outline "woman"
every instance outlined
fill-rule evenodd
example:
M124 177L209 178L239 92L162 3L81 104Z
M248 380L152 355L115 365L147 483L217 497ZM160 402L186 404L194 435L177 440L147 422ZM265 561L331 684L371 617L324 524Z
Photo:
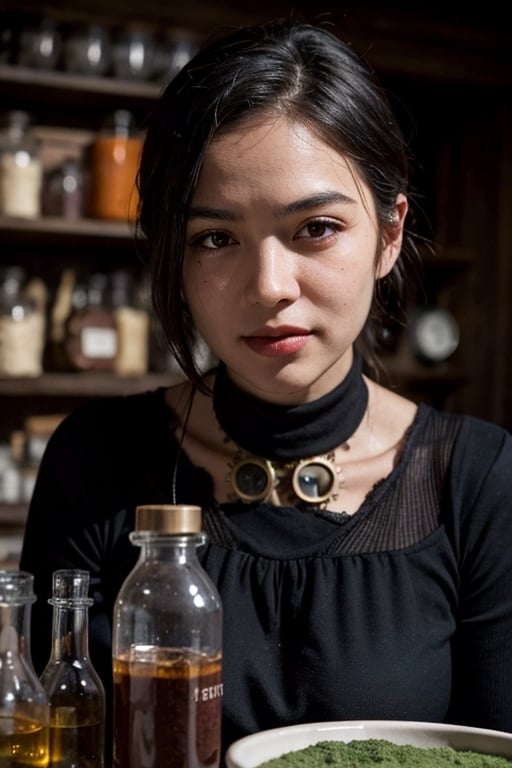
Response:
M36 575L34 663L41 668L49 655L40 638L49 637L51 572L65 566L90 570L96 604L91 613L91 654L109 689L112 609L117 592L138 554L128 541L136 505L165 502L200 504L208 539L200 558L220 591L225 613L223 735L225 746L248 732L289 723L359 718L445 721L512 730L512 504L512 439L506 431L470 417L448 415L398 396L370 378L372 341L383 302L403 280L405 260L410 252L407 150L386 100L364 65L332 32L298 23L273 23L236 31L206 48L170 83L150 118L140 171L140 227L149 247L155 305L169 344L187 376L184 382L165 390L88 404L68 417L53 435L42 463L28 519L21 566ZM194 363L194 342L198 331L221 363L203 376Z

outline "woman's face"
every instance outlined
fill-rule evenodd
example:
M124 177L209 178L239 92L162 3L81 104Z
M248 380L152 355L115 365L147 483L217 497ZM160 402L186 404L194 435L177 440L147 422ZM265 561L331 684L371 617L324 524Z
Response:
M352 361L352 346L367 319L376 279L385 275L392 267L400 249L402 225L406 209L405 199L397 200L398 224L391 239L381 242L372 193L346 159L301 124L282 118L268 118L241 126L213 141L207 153L188 214L183 274L185 298L199 332L219 359L223 360L234 382L251 394L273 402L296 403L312 401L334 388L346 374Z

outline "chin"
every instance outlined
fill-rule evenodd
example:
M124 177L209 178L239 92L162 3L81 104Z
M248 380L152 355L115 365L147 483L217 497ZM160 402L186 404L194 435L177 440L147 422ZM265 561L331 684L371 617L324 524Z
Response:
M338 382L329 383L320 376L316 378L312 377L309 371L307 375L303 372L290 370L291 366L287 366L278 372L274 371L271 375L263 376L260 368L253 376L247 371L241 376L237 376L236 384L257 398L271 402L286 404L298 404L313 401L332 389Z

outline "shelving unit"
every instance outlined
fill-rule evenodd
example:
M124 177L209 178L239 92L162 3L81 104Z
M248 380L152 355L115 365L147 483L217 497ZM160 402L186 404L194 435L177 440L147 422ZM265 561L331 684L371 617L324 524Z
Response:
M33 114L38 137L42 140L43 161L58 162L58 153L81 152L99 127L103 116L117 108L130 109L141 121L161 90L157 84L70 75L64 72L38 71L16 66L0 65L0 91L3 109L25 109ZM42 278L47 286L51 304L63 268L72 267L82 274L94 271L105 271L128 266L136 275L143 270L139 247L135 247L133 225L124 222L102 221L85 217L77 220L50 216L35 220L0 217L0 265L22 264L30 274ZM113 374L46 372L35 378L0 378L0 438L4 443L13 431L22 429L26 419L33 415L49 415L65 413L90 398L130 394L172 384L171 374L152 371L141 377L120 377ZM15 504L0 503L0 560L4 568L15 564L28 508L27 501Z

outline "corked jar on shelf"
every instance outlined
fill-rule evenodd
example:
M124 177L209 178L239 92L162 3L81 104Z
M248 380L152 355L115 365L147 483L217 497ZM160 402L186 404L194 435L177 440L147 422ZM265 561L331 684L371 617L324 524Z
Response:
M13 110L0 114L0 215L33 219L38 218L41 214L41 194L43 171L39 143L32 129L32 117L28 112L21 110Z
M35 278L27 282L27 272L23 267L17 266L0 267L0 377L37 377L41 375L46 323L45 315L46 295L46 288L40 279Z
M87 212L90 217L108 220L133 221L136 215L138 203L138 194L135 183L142 149L142 137L137 130L133 114L127 110L116 110L107 119L89 149L89 187Z

